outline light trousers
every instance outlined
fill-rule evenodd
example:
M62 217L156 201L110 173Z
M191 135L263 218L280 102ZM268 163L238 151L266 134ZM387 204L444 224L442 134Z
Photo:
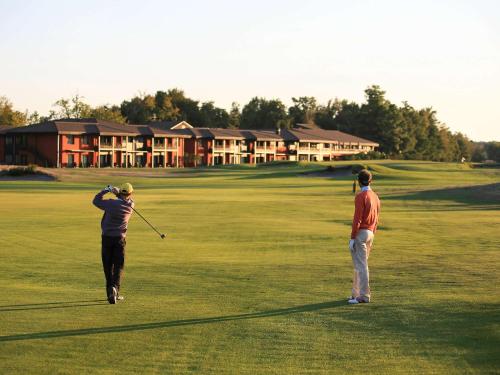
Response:
M366 302L370 302L370 297L371 295L369 281L369 275L368 260L373 242L374 236L373 232L365 229L360 229L356 237L354 244L354 250L351 250L351 254L354 268L352 292L352 297L357 298Z

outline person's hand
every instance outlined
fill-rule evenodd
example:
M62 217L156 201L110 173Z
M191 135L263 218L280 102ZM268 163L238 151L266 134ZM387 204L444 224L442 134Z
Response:
M352 251L354 251L354 245L355 241L354 239L350 239L349 242L349 249Z
M111 185L107 185L104 190L105 191L108 193L113 191L113 187Z
M119 188L117 187L112 187L112 192L114 195L118 195L120 192Z

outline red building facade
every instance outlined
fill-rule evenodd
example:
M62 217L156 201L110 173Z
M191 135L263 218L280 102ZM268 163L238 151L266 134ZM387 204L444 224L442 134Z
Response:
M177 124L127 125L93 119L64 119L16 128L0 128L0 163L25 165L32 164L47 167L107 167L114 168L147 167L151 168L211 166L221 164L253 164L271 162L275 160L322 161L332 160L343 155L347 155L374 150L379 144L341 132L324 130L310 125L298 125L292 129L287 129L279 132L255 130L195 128L183 121Z

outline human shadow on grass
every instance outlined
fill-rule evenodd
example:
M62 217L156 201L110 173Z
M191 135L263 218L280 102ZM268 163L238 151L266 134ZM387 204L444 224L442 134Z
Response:
M296 306L292 307L251 313L212 317L177 320L149 323L127 325L108 327L79 329L75 330L52 331L5 336L0 336L0 342L15 341L37 339L49 339L53 338L77 336L137 331L183 326L187 326L203 324L217 323L231 321L245 320L287 315L328 309L347 305L344 299L338 301L334 301Z
M101 305L107 303L107 300L103 299L95 299L91 300L74 301L58 302L50 302L44 303L28 304L8 305L0 306L0 312L22 311L29 310L55 309L66 308L79 307Z

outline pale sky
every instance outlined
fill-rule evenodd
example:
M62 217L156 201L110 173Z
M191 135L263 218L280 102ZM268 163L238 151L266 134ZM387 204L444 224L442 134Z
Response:
M461 131L475 141L500 140L500 1L474 0L469 1L337 0L243 1L230 0L136 1L120 0L50 1L0 0L0 96L9 97L17 110L27 110L47 114L55 100L80 94L90 105L117 104L142 92L151 93L176 87L184 90L189 97L202 101L213 100L217 106L228 109L234 100L244 106L252 97L278 98L290 106L292 96L314 96L322 104L335 97L363 102L365 88L375 83L387 92L387 98L397 105L406 100L415 108L434 107L439 119L453 131Z

